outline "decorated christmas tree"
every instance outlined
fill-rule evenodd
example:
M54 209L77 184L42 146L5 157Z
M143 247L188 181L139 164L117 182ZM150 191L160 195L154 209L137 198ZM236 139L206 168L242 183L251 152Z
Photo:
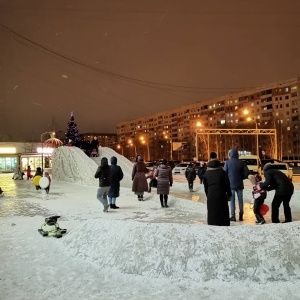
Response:
M75 113L71 112L71 117L69 122L68 123L67 131L65 133L65 137L66 137L65 141L65 145L74 146L76 145L79 139L79 133L77 127L77 125L74 120L74 114Z

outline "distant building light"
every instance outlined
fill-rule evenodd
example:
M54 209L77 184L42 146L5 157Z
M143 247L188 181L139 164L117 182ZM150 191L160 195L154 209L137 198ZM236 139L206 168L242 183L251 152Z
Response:
M0 154L15 154L16 152L16 148L14 147L4 147L2 148L1 146L0 150Z
M37 149L37 153L49 154L53 154L52 153L54 149L52 148L44 148L38 147Z

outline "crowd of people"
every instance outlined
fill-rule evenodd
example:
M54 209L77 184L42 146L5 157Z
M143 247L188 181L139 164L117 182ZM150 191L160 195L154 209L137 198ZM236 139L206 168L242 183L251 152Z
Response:
M229 226L231 222L236 222L236 207L235 194L237 197L239 210L238 221L243 221L244 209L243 195L244 185L244 180L250 178L249 170L245 162L239 159L239 155L237 149L231 149L228 153L228 159L223 166L214 151L210 155L210 161L201 165L196 173L193 161L189 163L185 171L185 176L187 180L189 191L193 192L194 181L198 175L200 183L204 185L204 190L207 197L207 224L218 226ZM284 208L285 222L292 222L291 210L289 205L294 189L293 183L287 177L287 176L278 170L270 168L270 163L263 166L265 181L262 181L258 174L255 174L256 178L253 184L253 191L254 205L253 209L256 219L256 224L261 225L265 222L260 210L264 202L268 191L275 190L275 195L272 202L272 223L279 223L279 208L282 202ZM132 191L137 197L137 201L144 201L144 192L151 192L151 187L156 187L160 202L162 208L168 208L168 196L173 183L172 169L168 164L167 160L163 159L161 163L157 163L152 170L148 170L144 161L142 155L138 155L133 166L132 173ZM111 166L108 165L108 160L105 156L101 160L101 164L96 171L95 178L99 178L99 186L97 194L97 199L103 204L104 212L107 212L109 207L114 209L119 208L116 204L116 199L120 193L120 182L124 176L121 167L117 166L117 158L113 156L111 159ZM147 179L150 180L148 184Z

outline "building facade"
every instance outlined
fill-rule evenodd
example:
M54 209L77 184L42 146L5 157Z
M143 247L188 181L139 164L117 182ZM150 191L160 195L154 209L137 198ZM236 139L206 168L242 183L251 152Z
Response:
M300 77L268 84L247 90L233 93L166 111L117 124L117 147L128 159L139 153L143 154L149 160L155 160L163 158L182 160L208 160L207 148L217 152L220 159L226 159L229 148L236 147L241 151L256 153L256 143L261 151L260 155L273 156L275 146L280 159L300 159L300 133L299 129L300 123L299 112L300 108L299 91ZM242 135L216 135L211 136L201 135L201 129L225 129L229 128L248 129L275 129L277 140L269 136L257 135L250 136Z

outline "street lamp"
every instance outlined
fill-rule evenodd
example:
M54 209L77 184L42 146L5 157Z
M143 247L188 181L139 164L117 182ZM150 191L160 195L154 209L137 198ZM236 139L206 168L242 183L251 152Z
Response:
M172 156L173 158L172 153L173 149L172 144L172 139L170 135L170 159L172 162ZM168 138L168 135L164 135L164 137L167 141Z
M255 122L256 136L256 153L258 157L259 155L259 150L258 135L258 125L256 117L254 120L250 117L247 117L247 121L253 121ZM246 108L244 111L245 116L246 115L250 114L249 113L249 112Z
M146 143L147 149L147 161L150 161L150 156L149 141L148 137L147 135L147 139L143 136L141 136L140 139L141 143L145 145Z
M198 160L198 129L196 129L195 142L195 146L196 154L195 156L197 162ZM196 126L198 127L198 128L202 126L201 122L197 122Z
M44 159L43 152L44 154L43 143L43 135L45 134L49 134L53 136L54 138L55 136L55 132L46 132L42 133L40 138L42 145L42 174L43 172L44 163Z
M119 143L117 146L117 149L121 150L119 149L121 149L122 156L124 156L123 149L123 148Z
M132 143L134 142L131 140L129 140L128 143L130 146L134 146L135 152L135 158L137 155L136 145Z

